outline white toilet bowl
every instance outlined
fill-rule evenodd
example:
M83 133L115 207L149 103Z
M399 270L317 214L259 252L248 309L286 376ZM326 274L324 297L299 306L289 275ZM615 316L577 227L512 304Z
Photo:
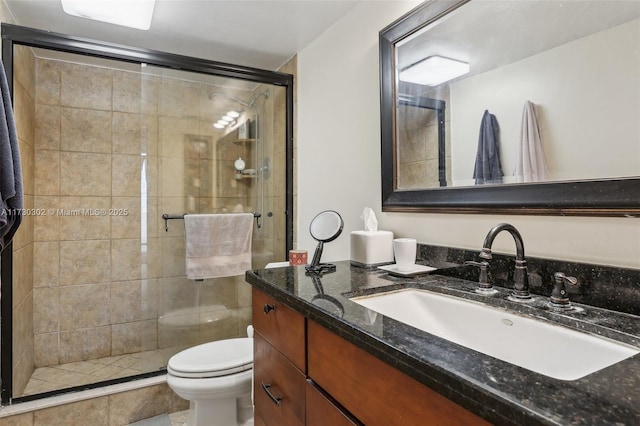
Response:
M190 401L189 419L187 425L192 426L233 426L253 424L253 408L251 399L253 356L253 338L236 338L207 343L187 349L171 357L167 366L167 384L180 397Z

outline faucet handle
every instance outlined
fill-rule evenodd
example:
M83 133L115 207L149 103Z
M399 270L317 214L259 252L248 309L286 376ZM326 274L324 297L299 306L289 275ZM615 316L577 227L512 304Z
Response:
M474 266L480 268L480 273L478 281L478 285L479 289L484 290L491 290L493 286L490 282L489 275L490 264L486 261L477 262L473 261L465 261L464 265Z
M565 285L567 283L571 285L577 285L578 281L577 278L571 276L567 276L562 272L556 272L554 275L554 287L551 294L550 299L552 306L569 308L570 304Z

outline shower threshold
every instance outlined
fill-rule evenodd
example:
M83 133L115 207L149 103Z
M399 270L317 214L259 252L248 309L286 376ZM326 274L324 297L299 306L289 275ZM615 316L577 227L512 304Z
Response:
M168 359L180 349L178 348L169 348L115 356L38 368L35 369L21 397L78 386L137 375L160 370L166 368Z

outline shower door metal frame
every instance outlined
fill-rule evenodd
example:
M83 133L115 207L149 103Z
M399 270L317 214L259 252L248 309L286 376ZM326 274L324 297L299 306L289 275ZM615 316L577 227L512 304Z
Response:
M286 208L285 214L286 228L286 254L293 246L293 76L289 74L152 50L45 31L9 24L1 23L2 57L12 99L13 95L13 46L18 45L46 49L132 63L145 64L184 71L231 78L284 87L286 91ZM80 386L23 397L13 398L12 392L13 378L13 324L12 313L13 297L12 244L4 249L1 257L0 340L0 403L4 405L38 399L72 391L98 387L153 376L164 374L164 371L154 372Z

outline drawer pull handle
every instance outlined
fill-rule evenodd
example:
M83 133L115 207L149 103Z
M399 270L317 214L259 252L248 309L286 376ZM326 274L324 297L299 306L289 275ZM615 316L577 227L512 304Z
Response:
M280 406L280 403L282 399L281 397L277 397L272 394L270 390L272 385L268 384L264 384L264 382L260 382L263 389L272 401L276 406Z
M265 304L263 308L264 313L267 314L271 311L275 311L275 305Z

